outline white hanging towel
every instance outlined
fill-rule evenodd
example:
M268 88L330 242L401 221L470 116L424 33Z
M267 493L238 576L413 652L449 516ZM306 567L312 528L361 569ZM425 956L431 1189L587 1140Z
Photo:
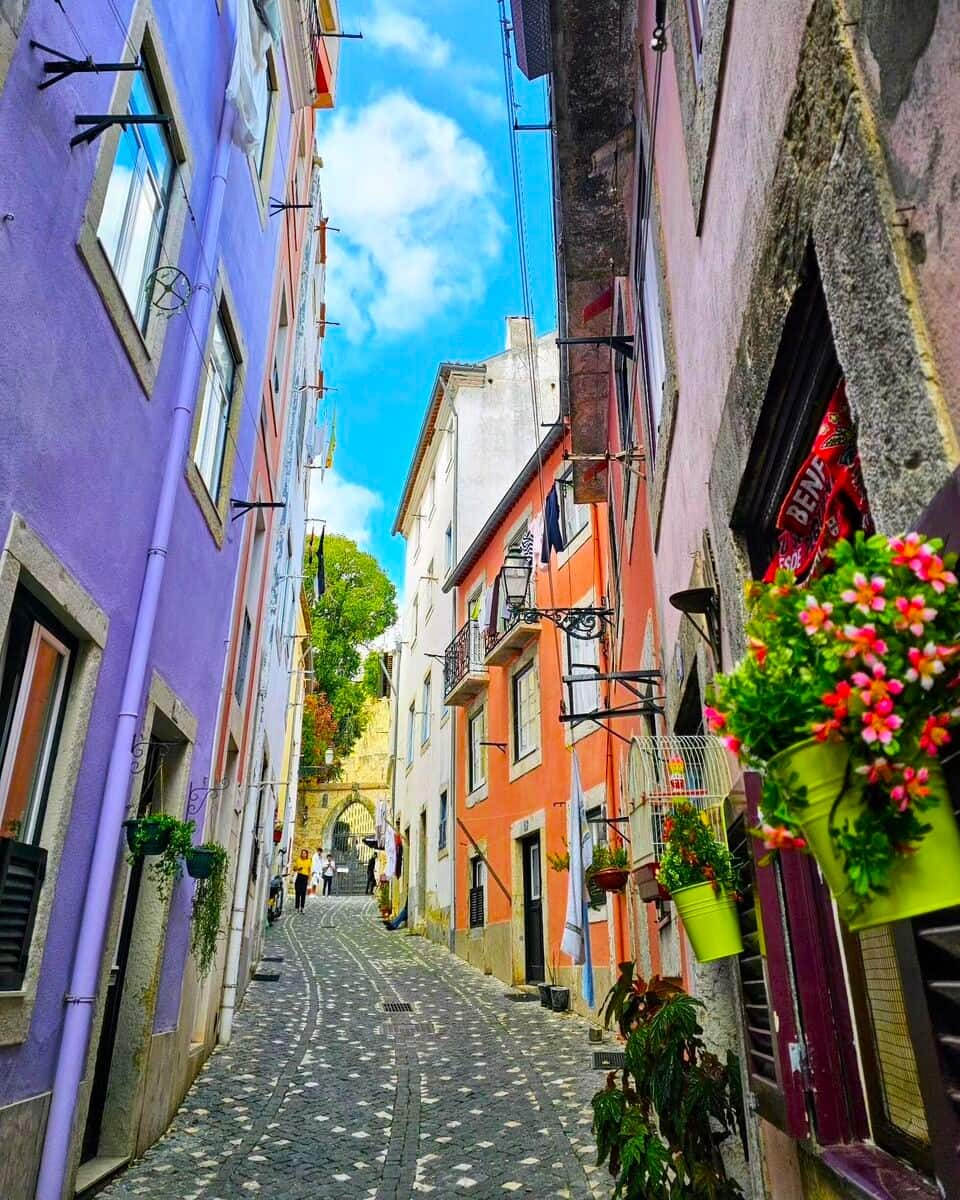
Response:
M486 587L482 590L481 603L480 624L482 629L487 629L490 623L490 612L492 597L492 588Z
M385 832L386 840L385 850L386 852L386 869L385 874L387 879L392 879L396 877L396 839L395 832L391 826L387 823Z
M259 106L265 89L258 87L258 81L267 69L267 54L271 41L270 31L258 14L252 0L239 0L237 8L237 22L234 54L226 95L236 112L232 133L233 141L246 154L252 153L258 143L257 130L260 124Z
M384 839L387 823L387 804L385 799L380 799L376 801L375 812L375 831L379 847L383 847L384 843Z
M582 995L589 1007L594 1007L594 996L588 911L588 898L584 878L585 870L593 861L593 842L590 827L586 820L584 798L577 755L572 753L571 795L568 807L568 824L567 839L570 857L567 905L564 931L560 949L572 958L574 964L583 965L582 980Z

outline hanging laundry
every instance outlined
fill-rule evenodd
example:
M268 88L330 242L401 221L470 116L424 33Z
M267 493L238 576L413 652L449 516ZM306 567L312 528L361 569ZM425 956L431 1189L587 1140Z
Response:
M547 495L543 517L544 525L544 531L541 556L541 563L549 564L551 550L562 551L566 548L560 521L560 504L558 486L554 484Z
M375 830L378 847L383 848L385 843L385 834L387 826L387 804L386 800L382 798L376 801L375 810Z
M271 43L271 35L265 16L262 20L252 0L241 0L237 8L235 47L226 96L235 109L235 117L232 129L232 140L243 152L249 154L255 150L259 141L258 132L267 114L261 111L267 87L264 81L268 70L267 54Z
M492 599L492 589L489 587L485 587L481 595L480 618L481 628L485 629L489 628Z
M334 410L331 420L331 429L330 440L327 448L325 464L326 469L332 469L334 464L334 454L336 446L336 414Z
M586 819L584 797L577 755L572 751L571 794L568 809L567 843L570 855L567 904L564 930L560 949L569 956L575 964L582 965L582 996L589 1008L594 1007L594 989L588 909L588 895L583 875L593 859L593 842L591 828Z
M534 552L535 539L532 524L526 531L520 541L519 546L520 550L526 561L532 565Z
M395 857L396 865L396 878L401 878L403 869L403 861L404 849L402 836L396 832L395 839L396 853Z
M391 826L387 823L385 833L385 840L386 862L385 874L387 879L394 879L397 875L397 860L396 847L397 843L394 831Z
M489 634L496 634L500 618L501 600L501 577L499 573L495 577L491 590L491 600L490 609L487 622L484 628Z

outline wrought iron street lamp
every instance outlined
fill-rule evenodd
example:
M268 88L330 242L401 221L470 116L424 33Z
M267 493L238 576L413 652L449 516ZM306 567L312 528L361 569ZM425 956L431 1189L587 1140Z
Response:
M501 582L508 605L519 619L528 624L535 624L544 618L551 621L570 637L579 640L593 640L599 638L606 627L612 626L613 610L606 607L586 606L563 608L558 607L544 608L530 607L528 602L533 561L518 547L513 547L507 552L501 572Z

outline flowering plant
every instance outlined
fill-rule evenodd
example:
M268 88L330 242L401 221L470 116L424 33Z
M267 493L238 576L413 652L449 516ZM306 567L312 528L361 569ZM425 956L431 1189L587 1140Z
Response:
M711 883L717 895L729 895L737 892L737 868L729 849L713 834L709 815L688 801L679 801L664 822L665 849L657 873L658 881L672 893L679 889L707 882Z
M866 899L883 890L897 855L911 852L930 829L921 816L930 803L929 768L951 737L950 727L960 716L960 599L953 555L942 556L942 542L915 534L893 538L858 535L833 546L816 577L798 584L790 572L780 571L771 584L748 583L748 654L733 672L716 680L714 706L706 709L708 724L747 765L763 768L779 751L806 739L847 742L851 750L848 780L862 782L862 809L855 821L831 830L855 896ZM763 815L758 833L770 850L805 847L796 822L806 803L801 789L789 791L769 772L764 783Z

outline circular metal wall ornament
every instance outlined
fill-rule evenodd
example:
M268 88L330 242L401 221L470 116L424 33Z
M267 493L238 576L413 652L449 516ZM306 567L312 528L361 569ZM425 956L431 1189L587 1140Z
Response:
M147 276L145 286L151 298L150 305L168 318L184 310L194 290L188 276L180 269L170 264L158 267Z

